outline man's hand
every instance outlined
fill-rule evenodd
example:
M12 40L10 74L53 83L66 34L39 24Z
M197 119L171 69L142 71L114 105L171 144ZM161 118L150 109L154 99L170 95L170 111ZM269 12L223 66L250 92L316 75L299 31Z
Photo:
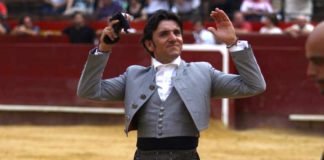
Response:
M120 30L117 34L113 27L115 24L119 23L119 20L111 20L113 21L108 21L108 26L103 29L102 33L100 38L99 51L105 52L109 52L113 46L115 44L108 44L104 42L104 37L106 36L110 37L108 38L113 41L114 40L119 36L121 31ZM127 20L129 23L132 19L133 18L129 15L125 13L123 13L123 15Z
M215 36L217 41L219 41L224 43L227 45L231 45L235 43L237 39L237 38L234 27L233 26L230 20L224 11L217 8L213 11L212 11L210 15L211 17L215 22L215 27L208 27L208 30L212 32Z
M116 20L112 20L114 21L109 22L108 26L104 28L100 37L99 50L99 51L104 52L110 52L112 47L113 47L114 44L108 44L104 43L104 37L107 36L112 40L116 39L118 37L114 30L112 26L120 21Z

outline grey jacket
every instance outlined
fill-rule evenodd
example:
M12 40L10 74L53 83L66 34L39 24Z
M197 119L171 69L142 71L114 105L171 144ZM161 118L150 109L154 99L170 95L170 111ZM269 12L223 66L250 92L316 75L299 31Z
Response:
M254 56L251 48L247 48L241 51L231 53L232 58L240 75L230 74L226 74L215 69L208 63L204 62L195 62L189 63L182 61L178 69L177 74L172 80L175 88L188 110L196 126L199 131L208 128L210 113L210 97L220 98L224 97L233 98L240 98L253 96L262 93L266 87L265 81ZM124 100L125 108L125 132L136 129L134 125L130 125L135 115L152 94L155 86L155 70L152 66L146 67L134 65L127 68L126 72L118 77L102 80L102 75L110 54L94 55L90 53L79 82L77 94L81 97L93 100L107 101L116 100Z

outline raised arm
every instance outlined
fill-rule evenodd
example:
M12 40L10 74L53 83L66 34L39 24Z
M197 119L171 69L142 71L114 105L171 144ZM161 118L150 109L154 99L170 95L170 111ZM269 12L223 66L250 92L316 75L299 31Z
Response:
M232 58L237 69L239 73L238 75L232 74L226 74L213 69L211 66L210 70L212 81L212 92L214 97L222 97L239 98L251 96L261 93L265 91L266 85L265 81L255 58L252 50L245 40L245 42L239 41L235 33L235 30L231 22L226 14L220 9L216 8L214 12L213 10L210 15L215 22L215 27L210 27L208 28L215 36L218 40L224 43L228 46Z

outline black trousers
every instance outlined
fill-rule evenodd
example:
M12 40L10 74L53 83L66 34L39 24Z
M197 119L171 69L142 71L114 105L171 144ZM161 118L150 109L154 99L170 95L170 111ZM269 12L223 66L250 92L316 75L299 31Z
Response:
M197 149L191 150L158 150L148 151L144 151L137 149L134 156L134 160L200 160L199 156L196 150Z

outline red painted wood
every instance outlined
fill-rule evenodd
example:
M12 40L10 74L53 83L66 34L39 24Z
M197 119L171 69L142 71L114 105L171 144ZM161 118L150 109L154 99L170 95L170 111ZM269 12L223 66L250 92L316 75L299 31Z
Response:
M233 101L235 107L231 106L235 114L235 127L242 128L262 126L271 126L290 127L295 124L288 121L288 115L297 113L306 114L324 114L324 96L320 95L313 82L306 75L306 70L307 62L304 55L304 44L307 37L300 37L296 39L288 36L242 35L239 38L248 40L253 47L254 53L263 73L267 83L267 91L260 95L255 97L243 99L238 99ZM39 43L35 42L26 44L16 43L0 43L0 104L32 104L98 106L122 106L121 102L113 103L98 103L86 101L79 98L75 95L77 83L89 50L94 45L78 45L59 43ZM121 43L115 47L104 76L106 78L122 74L129 65L133 64L137 64L146 66L150 64L150 58L143 48L138 42L140 38L140 34L122 36ZM182 56L187 61L209 61L217 68L221 66L220 56L210 53L189 53L184 52ZM219 104L213 104L215 110L212 111L212 115L217 117L220 112ZM190 34L184 35L190 38Z

